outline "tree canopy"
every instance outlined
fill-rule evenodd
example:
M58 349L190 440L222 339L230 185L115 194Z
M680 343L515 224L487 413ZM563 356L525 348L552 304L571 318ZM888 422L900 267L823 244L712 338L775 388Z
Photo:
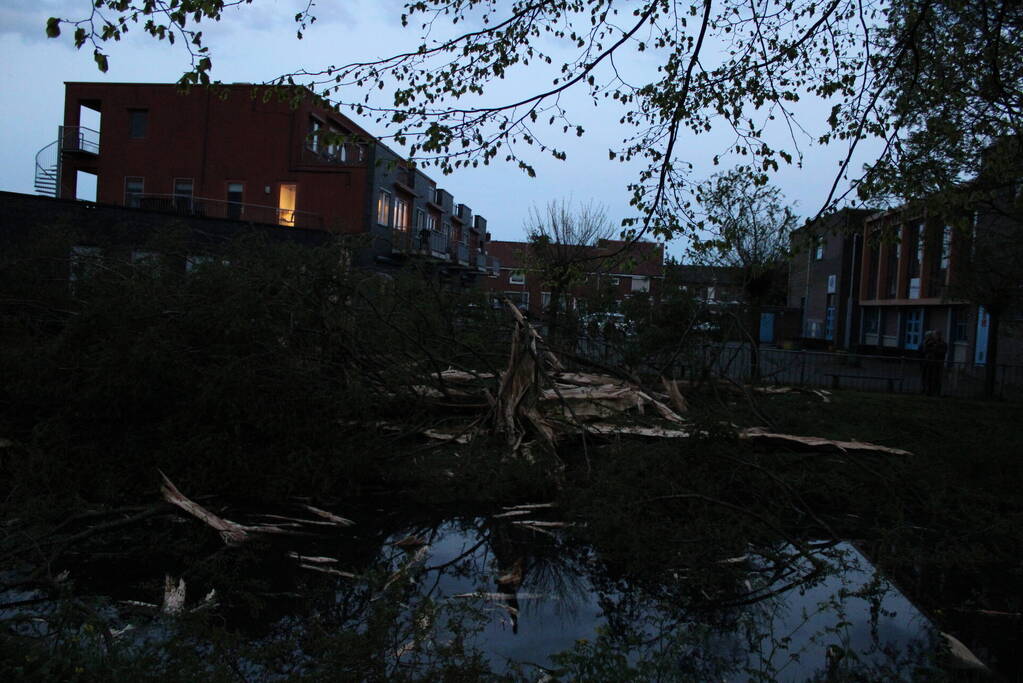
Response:
M969 166L970 154L1006 132L1018 134L1021 81L1019 48L1022 8L1011 0L649 0L408 0L400 20L420 37L416 46L381 59L312 66L271 79L281 85L306 85L332 105L376 118L419 164L437 164L444 172L504 159L533 174L528 146L564 159L557 135L584 135L565 94L580 90L593 102L618 102L622 142L608 153L612 159L646 162L629 184L636 213L624 227L669 236L701 227L692 200L693 189L720 160L691 158L684 138L724 129L732 139L725 154L741 159L747 181L761 185L783 164L801 164L808 144L843 144L847 150L821 209L835 205L847 195L843 179L866 195L913 197ZM202 22L221 19L227 6L250 4L250 0L83 0L83 18L50 18L47 34L57 36L63 25L72 25L77 47L91 47L100 70L108 67L107 45L137 26L156 38L185 43L190 59L181 84L209 84L214 60L201 32ZM862 172L853 167L857 146L870 136L884 141L884 154ZM825 121L813 121L796 103L813 97L831 107ZM497 84L528 72L529 93L507 96ZM652 63L642 77L630 76L618 67L631 56ZM311 3L294 16L298 38L316 21ZM950 158L964 161L933 173ZM925 173L908 172L907 164L932 173Z

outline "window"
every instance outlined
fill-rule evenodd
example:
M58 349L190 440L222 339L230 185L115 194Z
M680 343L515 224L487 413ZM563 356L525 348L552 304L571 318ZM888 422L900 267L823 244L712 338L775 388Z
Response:
M392 199L390 193L385 190L380 190L378 195L377 212L377 222L379 225L390 226L390 211Z
M509 283L521 285L525 284L525 275L524 271L520 270L513 270L509 275Z
M529 291L509 291L503 293L504 297L510 300L515 306L521 310L528 310L529 304Z
M923 309L919 308L909 310L906 318L904 342L904 348L908 350L914 350L919 349L922 333L924 313Z
M431 231L435 232L439 232L439 219L437 215L432 212L427 215L427 228Z
M886 298L894 299L897 295L897 288L899 265L899 244L890 244L888 247L888 261L886 289Z
M953 317L953 321L951 337L951 342L968 342L970 318L968 309L964 308L962 309L953 309L952 313Z
M192 208L193 188L193 180L180 178L174 180L173 190L174 204L175 209L188 211Z
M864 334L876 335L879 332L880 308L869 308L864 310Z
M240 219L243 212L243 207L242 205L244 193L244 183L236 182L227 183L227 198L226 217L230 219Z
M406 232L409 230L409 221L410 215L409 208L409 203L407 199L403 197L396 196L394 199L394 225L395 229Z
M129 117L129 137L133 139L141 139L147 137L148 127L148 110L142 109L131 109L128 111Z
M815 260L821 260L824 258L825 248L825 238L820 236L814 236L815 252Z
M550 306L551 296L550 292L541 291L541 308L544 310L548 310Z
M284 226L291 227L295 227L295 212L297 201L297 185L292 183L281 183L279 191L278 218L278 224Z
M620 284L620 278L618 277L612 277L611 276L610 281L611 286L619 286Z
M650 277L633 277L631 281L631 292L650 292Z
M712 286L708 286L706 290L706 295L705 300L712 302L716 300L716 288Z
M426 212L422 209L415 209L415 219L414 226L417 231L428 229L427 225Z
M834 295L837 291L837 275L833 274L828 276L827 285L827 295Z
M321 146L320 137L320 132L323 125L320 121L315 118L310 118L310 124L308 138L308 148L314 152L318 152Z
M832 293L827 294L825 319L824 326L824 338L828 340L833 340L834 338L836 310L835 303L836 294Z
M141 203L141 197L144 191L144 178L140 177L125 177L125 195L124 204L126 207L139 208Z

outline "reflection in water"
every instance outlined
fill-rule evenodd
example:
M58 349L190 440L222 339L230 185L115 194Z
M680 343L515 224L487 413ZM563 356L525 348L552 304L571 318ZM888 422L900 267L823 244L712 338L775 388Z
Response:
M588 675L613 677L633 671L660 678L797 680L834 678L850 671L888 678L914 677L934 653L934 633L925 618L848 543L825 543L800 551L788 545L756 549L717 561L714 567L677 567L664 570L661 582L638 582L611 574L601 562L598 551L572 541L570 534L501 519L448 520L430 529L404 529L386 542L377 563L403 584L402 600L413 636L397 650L408 661L465 636L437 619L438 614L461 614L456 627L473 631L468 642L480 648L496 670L589 671ZM407 536L425 539L420 557L413 557L398 539ZM338 600L359 587L342 583ZM424 619L423 605L429 605L433 616Z
M716 555L708 548L655 552L642 560L654 568L637 572L579 530L566 527L541 506L522 506L495 514L417 523L392 519L346 531L344 536L309 541L300 555L332 568L327 573L268 561L265 554L237 574L265 572L275 575L249 577L253 585L274 586L275 596L264 600L256 623L235 617L256 593L231 598L225 589L220 612L245 639L235 650L233 668L254 679L286 678L328 670L355 680L389 680L406 676L431 678L444 671L497 672L534 681L545 675L594 680L808 680L913 680L933 668L936 635L929 623L849 543L751 542ZM173 649L178 622L158 616L147 623L134 613L110 614L110 630L140 643ZM190 637L191 648L199 653L209 647Z

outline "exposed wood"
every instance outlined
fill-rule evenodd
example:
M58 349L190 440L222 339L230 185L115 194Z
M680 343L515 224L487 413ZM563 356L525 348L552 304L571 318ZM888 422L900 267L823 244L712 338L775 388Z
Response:
M759 443L788 447L801 450L840 452L853 454L858 453L877 453L902 456L913 455L908 451L864 442L831 440L819 437L812 437L783 434L769 432L760 428L747 428L739 432L739 438Z

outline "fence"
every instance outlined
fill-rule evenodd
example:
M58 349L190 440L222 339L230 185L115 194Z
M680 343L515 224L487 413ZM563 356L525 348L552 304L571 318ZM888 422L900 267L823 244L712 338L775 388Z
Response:
M923 364L921 358L884 356L761 348L759 354L759 384L895 393L923 393ZM665 357L642 357L636 366L641 374L664 374L696 380L708 375L727 378L739 382L748 382L752 374L749 345L738 343L702 343L692 345L678 353ZM976 397L983 395L986 367L971 363L944 363L940 369L941 396ZM630 358L634 364L638 358L629 352L630 341L624 333L621 339L611 341L602 335L595 337L580 336L575 350L579 355L602 363L617 364ZM995 395L1012 400L1023 400L1023 366L999 365L996 371Z
M923 364L920 358L786 350L763 347L759 354L759 376L761 384L789 385L822 388L840 388L893 393L923 393ZM704 367L710 368L715 374L739 381L747 381L751 375L749 346L740 344L727 344L716 346L704 346L701 354ZM970 363L945 363L940 367L941 395L967 397L983 395L986 367ZM996 370L995 394L1006 398L1023 399L1023 366L999 365Z

